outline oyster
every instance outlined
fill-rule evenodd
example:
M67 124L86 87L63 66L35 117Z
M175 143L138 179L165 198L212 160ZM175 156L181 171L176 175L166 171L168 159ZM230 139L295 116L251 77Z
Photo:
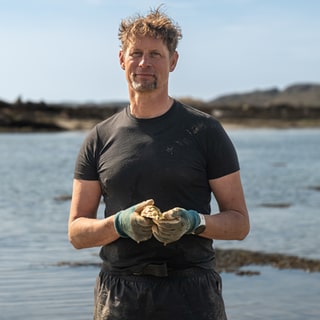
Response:
M141 216L149 218L156 220L158 220L162 219L162 214L160 210L160 209L153 205L147 205L141 212Z

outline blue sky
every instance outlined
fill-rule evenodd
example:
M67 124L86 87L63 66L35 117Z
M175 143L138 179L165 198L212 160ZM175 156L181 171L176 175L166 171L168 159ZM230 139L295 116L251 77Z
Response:
M117 37L118 27L121 19L136 13L144 13L161 3L165 4L166 12L182 27L183 37L178 48L180 59L176 69L170 76L170 95L174 97L192 97L196 99L209 100L225 94L246 92L257 89L267 89L275 87L282 89L292 84L309 82L320 83L320 1L316 0L199 0L195 1L93 0L0 0L0 100L13 101L19 96L24 100L58 102L62 101L87 102L120 101L127 100L127 87L123 72L118 63L119 42Z

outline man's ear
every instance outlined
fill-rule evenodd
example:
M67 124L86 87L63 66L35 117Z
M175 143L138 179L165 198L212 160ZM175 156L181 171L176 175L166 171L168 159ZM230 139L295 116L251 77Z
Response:
M119 59L120 65L123 70L125 70L124 55L124 53L121 49L119 52Z
M176 66L178 61L179 55L177 51L175 51L171 57L170 60L171 60L170 63L170 72L174 71L174 70Z

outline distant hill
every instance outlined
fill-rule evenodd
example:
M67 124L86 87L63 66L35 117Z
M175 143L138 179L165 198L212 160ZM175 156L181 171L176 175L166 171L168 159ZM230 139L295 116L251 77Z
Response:
M225 95L209 102L209 106L221 106L230 107L248 105L258 107L268 107L278 105L289 105L293 107L320 107L320 84L295 84L286 88L282 91L275 88L267 90L258 90L247 93Z

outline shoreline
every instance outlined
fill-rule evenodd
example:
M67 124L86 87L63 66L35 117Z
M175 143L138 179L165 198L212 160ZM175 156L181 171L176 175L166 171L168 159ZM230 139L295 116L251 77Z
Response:
M320 128L320 119L302 119L294 120L272 119L250 118L245 119L227 119L229 120L218 119L225 129L229 130L246 129L263 129L261 128L270 129L305 129Z
M93 104L78 105L58 104L47 104L43 102L38 103L17 101L13 104L7 103L0 100L0 132L47 132L70 131L89 130L97 124L125 108L128 104L127 102L103 104L99 105ZM281 129L296 128L309 128L320 127L320 106L316 107L308 107L304 105L298 106L291 104L284 104L264 106L242 104L232 105L216 105L208 103L202 103L195 101L190 101L181 99L180 101L196 109L212 116L220 122L226 129L263 128L277 128Z
M222 119L216 118L226 130L253 129L305 129L320 128L320 119L304 119L294 120L272 119L251 118L233 119ZM6 126L0 125L0 133L21 133L44 132L81 131L87 131L93 128L98 123L104 120L101 119L97 120L90 119L86 120L68 119L60 119L50 124L42 124L41 126L25 125L19 125L21 124Z
M304 271L309 273L320 272L320 260L315 259L311 259L295 256L277 253L267 253L259 251L253 251L242 249L223 249L215 248L216 258L216 271L220 273L233 273L239 276L245 276L260 275L260 272L255 270L254 271L250 270L250 266L269 266L281 270L292 270L292 269ZM76 261L60 261L54 265L60 267L65 267L65 266L73 268L78 267L87 267L89 266L98 267L102 266L100 262ZM246 270L242 269L246 266Z

